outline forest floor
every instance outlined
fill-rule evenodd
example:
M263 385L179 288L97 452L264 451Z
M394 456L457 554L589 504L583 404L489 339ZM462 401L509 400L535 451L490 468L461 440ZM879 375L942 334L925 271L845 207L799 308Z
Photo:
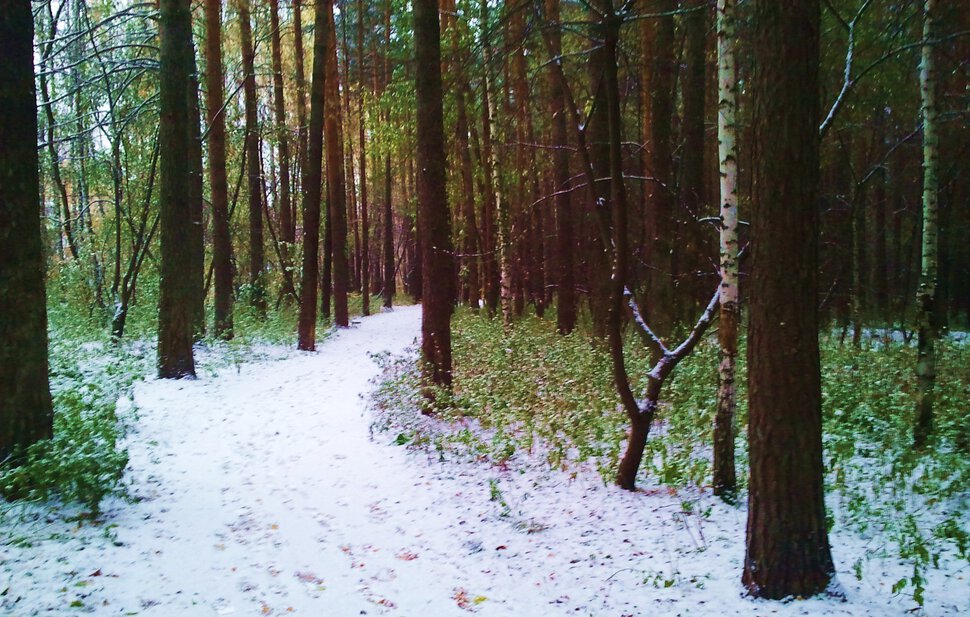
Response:
M99 521L66 521L32 505L34 526L24 541L4 546L0 561L0 613L11 615L140 615L151 616L288 615L330 616L375 615L433 616L467 614L523 616L566 615L905 615L913 600L890 592L900 566L887 559L883 576L856 581L850 570L863 544L841 535L832 540L847 601L830 598L765 603L742 598L740 583L745 511L705 500L708 512L685 512L681 498L661 487L632 494L603 484L594 473L569 474L536 467L515 472L487 465L443 462L371 438L365 397L379 368L370 354L403 351L419 334L420 308L410 306L371 317L322 341L316 353L277 350L276 358L226 368L217 375L182 381L149 380L138 385L127 408L130 487L136 501L109 500ZM957 614L968 608L966 567L927 599L928 615Z

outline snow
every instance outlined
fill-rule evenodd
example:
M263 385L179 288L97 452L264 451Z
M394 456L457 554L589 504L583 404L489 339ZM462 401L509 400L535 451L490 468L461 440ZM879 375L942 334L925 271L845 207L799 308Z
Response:
M420 308L408 307L373 316L324 340L316 353L277 350L265 359L191 381L148 381L135 388L133 409L121 408L131 423L129 480L138 502L110 501L100 524L67 522L36 506L26 510L25 541L4 546L0 555L0 611L7 615L134 615L159 616L280 615L523 615L905 615L914 605L911 598L890 594L891 584L908 573L893 562L873 558L860 582L850 572L866 543L851 536L835 535L833 545L846 602L833 598L769 602L746 599L738 582L743 557L744 509L724 506L707 495L695 495L693 512L684 512L684 497L655 486L634 494L604 485L593 473L548 471L537 465L516 470L430 459L369 436L365 394L378 370L370 354L385 351L398 353L413 342L419 330ZM969 572L955 568L929 572L927 615L959 614L970 607Z

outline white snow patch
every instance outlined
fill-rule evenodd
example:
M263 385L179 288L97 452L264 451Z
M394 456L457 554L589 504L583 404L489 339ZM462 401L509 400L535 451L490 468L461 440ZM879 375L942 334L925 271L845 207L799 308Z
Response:
M66 523L37 511L33 546L4 546L0 555L0 611L7 615L70 614L173 616L258 615L462 615L690 615L905 615L913 603L889 593L900 567L874 559L861 583L849 571L866 544L839 534L832 539L847 603L827 597L778 603L746 600L739 585L746 513L701 494L692 514L683 511L681 497L656 487L635 494L604 486L592 472L572 476L535 466L515 472L482 465L437 462L370 439L363 395L378 369L368 354L383 351L397 353L413 342L419 330L420 308L411 306L372 317L325 340L317 353L276 350L270 362L244 364L215 378L140 383L133 398L138 411L129 436L131 482L139 503L110 502L101 525ZM958 614L968 608L967 571L931 571L927 614ZM711 507L709 517L695 513Z

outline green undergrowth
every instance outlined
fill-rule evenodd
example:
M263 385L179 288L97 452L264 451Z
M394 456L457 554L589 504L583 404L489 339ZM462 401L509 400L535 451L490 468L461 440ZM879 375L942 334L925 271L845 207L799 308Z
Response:
M21 465L0 464L0 496L0 522L10 521L24 511L23 504L42 501L71 516L97 518L103 500L110 496L128 498L123 474L128 461L124 438L127 424L138 412L129 402L119 407L125 411L119 414L118 400L130 401L133 384L156 373L157 277L145 276L128 315L124 339L118 344L110 339L110 309L97 307L89 283L74 264L63 264L52 269L48 283L48 304L51 388L54 405L54 438L34 444L25 453ZM208 337L196 346L196 368L199 375L216 375L223 369L271 356L261 350L262 345L295 345L297 308L284 302L277 311L272 307L265 317L238 301L234 315L235 338L228 342ZM320 324L318 341L330 334L326 321Z
M374 430L386 432L395 443L432 452L442 458L473 459L504 466L528 459L571 472L586 464L596 469L606 484L613 480L628 426L613 389L609 355L604 343L593 341L584 328L567 337L556 334L554 317L521 319L506 336L498 319L488 319L462 308L453 319L454 392L438 392L429 417L414 411L424 407L414 353L404 357L380 357L385 372L374 394ZM898 344L887 347L874 343L862 349L840 344L837 337L822 337L824 454L831 527L851 531L867 539L870 558L898 558L912 567L912 575L896 583L896 591L909 593L921 604L926 571L946 556L967 561L970 470L970 416L965 412L970 398L970 346L940 342L936 432L932 446L919 454L911 448L915 402L914 349ZM641 482L659 483L675 489L708 490L711 482L711 449L717 386L717 344L713 333L679 366L663 388L662 405L650 436L641 469ZM739 368L737 460L742 491L747 476L745 347L742 340ZM649 365L641 344L631 331L627 333L627 367L636 392L641 392ZM859 561L854 568L859 577L867 565Z

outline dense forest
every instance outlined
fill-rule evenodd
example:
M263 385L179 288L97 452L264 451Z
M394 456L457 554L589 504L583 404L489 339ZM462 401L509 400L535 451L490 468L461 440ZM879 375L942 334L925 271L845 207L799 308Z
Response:
M878 578L864 555L849 564L833 561L831 532L877 538L881 551L907 568L887 585L922 607L933 571L966 570L969 546L970 418L970 8L961 0L197 0L0 0L0 489L7 518L17 502L79 504L98 521L102 500L125 494L126 441L116 401L142 379L206 378L213 354L238 364L265 342L317 353L368 316L420 303L419 350L380 360L372 426L408 448L503 466L528 455L562 471L588 466L607 483L647 495L659 483L690 501L706 493L746 518L743 559L735 575L755 598L845 597L834 581L840 569Z

